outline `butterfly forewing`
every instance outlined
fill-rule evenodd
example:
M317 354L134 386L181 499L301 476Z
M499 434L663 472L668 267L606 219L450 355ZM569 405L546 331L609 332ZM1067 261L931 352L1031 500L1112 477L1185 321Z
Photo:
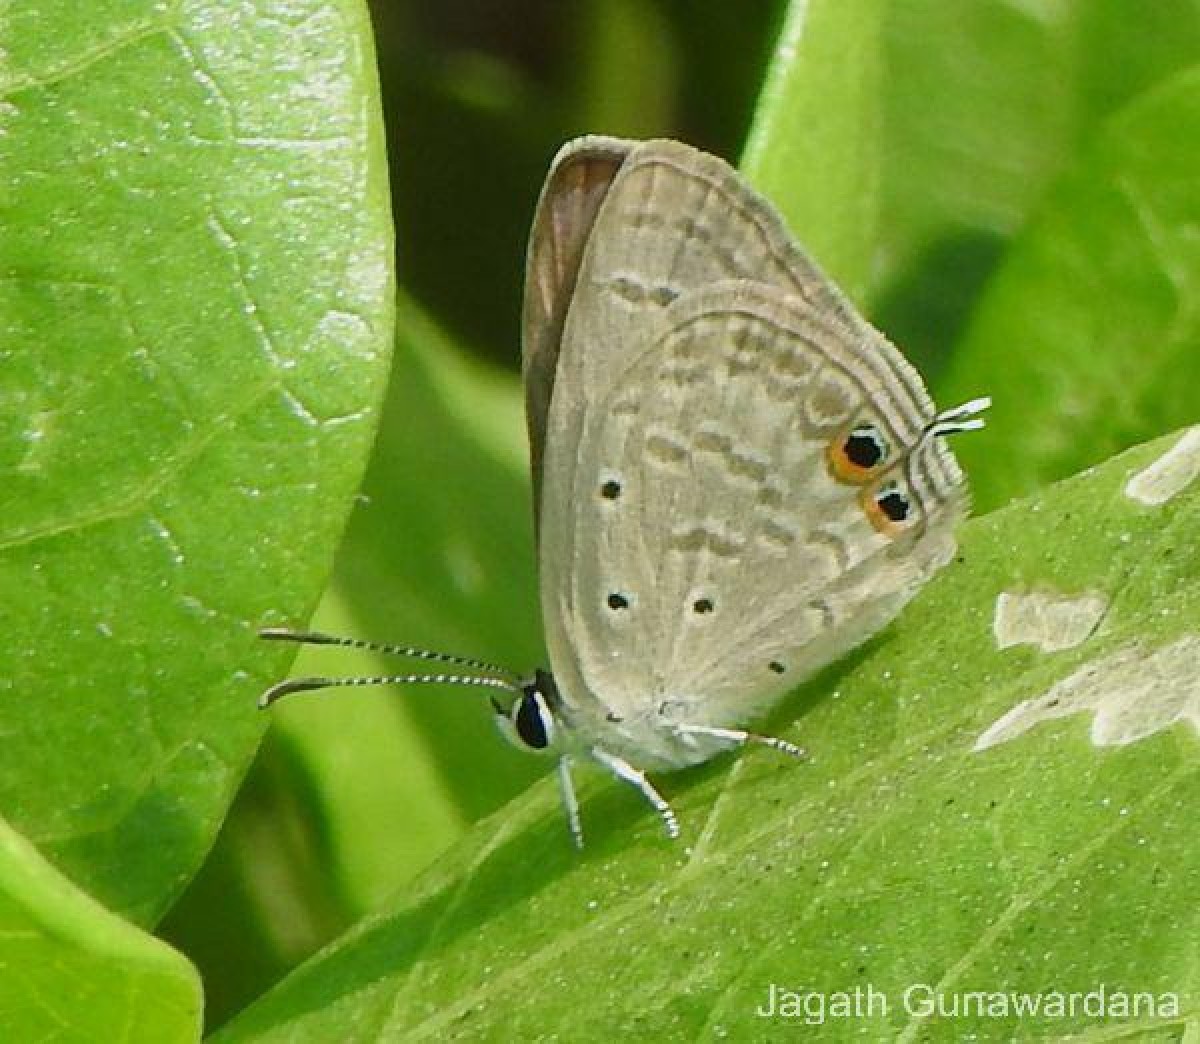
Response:
M750 280L775 286L807 301L813 310L846 327L848 332L871 331L837 290L796 246L776 212L723 161L672 140L637 143L629 152L604 197L588 236L563 335L564 351L569 344L576 357L562 360L557 379L578 378L576 393L596 397L648 336L643 325L679 296L724 280ZM909 383L919 389L921 381L910 370Z
M536 208L527 252L522 324L522 365L534 495L535 523L539 514L541 473L546 422L561 345L564 321L575 289L580 262L597 213L619 169L635 142L593 135L564 145L552 164Z

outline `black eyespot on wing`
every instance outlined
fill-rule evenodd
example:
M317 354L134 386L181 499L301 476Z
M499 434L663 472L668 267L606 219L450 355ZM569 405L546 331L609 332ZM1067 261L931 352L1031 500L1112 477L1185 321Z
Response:
M847 460L856 467L863 469L872 469L882 463L887 453L887 445L879 431L872 425L860 425L852 430L843 444L843 451Z
M608 595L607 602L608 607L613 610L620 610L628 608L629 602L627 597L620 593L615 592Z
M549 745L549 737L545 721L543 720L541 708L536 698L532 696L525 696L520 701L514 721L515 730L520 739L529 747L535 749L543 749Z
M615 500L621 495L622 489L620 482L611 479L604 482L600 489L601 495L604 499Z
M693 610L698 614L703 614L712 612L714 608L714 604L712 600L706 597L702 597L693 603Z
M911 502L895 485L882 488L876 498L876 503L887 518L893 522L901 522L906 520L911 512Z
M880 534L891 539L908 531L916 510L910 492L899 482L892 480L875 487L867 486L860 492L860 504L871 526Z
M786 670L786 666L780 661L772 660L768 665L769 669L776 674L783 674Z
M856 426L846 433L836 436L827 446L828 463L833 477L839 481L855 485L863 485L883 468L890 454L887 439L874 424L864 423Z

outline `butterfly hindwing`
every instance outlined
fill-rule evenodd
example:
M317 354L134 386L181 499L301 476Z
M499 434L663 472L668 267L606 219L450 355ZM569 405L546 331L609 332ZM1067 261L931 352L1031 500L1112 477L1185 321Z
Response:
M961 511L961 477L933 440L901 460L925 429L896 426L880 385L893 382L878 345L844 340L839 326L829 324L803 301L757 283L726 281L667 308L664 333L624 370L604 401L587 413L568 487L547 486L567 503L564 531L570 550L567 570L553 570L542 594L564 625L578 686L620 716L673 701L693 723L727 725L753 717L770 699L865 638L898 612L922 581L952 553L951 524ZM887 533L877 529L863 503L874 485L848 485L830 470L829 449L850 427L873 424L895 450L894 476L913 506L905 525ZM934 414L927 402L919 405L928 421Z

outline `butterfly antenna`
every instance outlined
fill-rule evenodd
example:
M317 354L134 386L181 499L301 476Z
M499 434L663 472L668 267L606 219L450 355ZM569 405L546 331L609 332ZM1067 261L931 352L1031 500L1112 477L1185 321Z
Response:
M266 708L284 696L297 692L310 691L333 687L351 687L385 685L436 684L473 686L497 689L518 694L522 691L517 684L503 679L483 676L444 674L407 674L399 675L350 677L308 677L285 680L270 687L259 697L259 708Z
M981 396L961 405L937 414L927 430L927 437L948 435L980 429L985 426L985 422L979 415L991 406L992 401L990 396Z
M296 631L285 628L264 628L259 631L260 638L277 641L288 641L305 644L349 647L391 655L446 663L488 671L515 682L519 680L518 675L510 669L483 661L420 648L370 642L359 639L331 635L313 631Z

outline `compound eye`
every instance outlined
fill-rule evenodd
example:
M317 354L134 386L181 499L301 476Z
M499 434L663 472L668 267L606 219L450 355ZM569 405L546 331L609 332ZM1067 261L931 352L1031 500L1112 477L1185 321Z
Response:
M889 453L887 441L874 424L864 423L855 427L848 432L834 439L829 446L829 457L831 472L841 481L858 484L865 482L886 463Z
M876 488L865 490L862 496L863 506L872 525L879 532L888 536L894 536L903 530L914 514L913 504L909 496L896 481L889 481Z
M514 725L517 736L530 748L540 750L549 746L553 726L549 709L541 695L535 691L522 697L517 706L514 718Z

